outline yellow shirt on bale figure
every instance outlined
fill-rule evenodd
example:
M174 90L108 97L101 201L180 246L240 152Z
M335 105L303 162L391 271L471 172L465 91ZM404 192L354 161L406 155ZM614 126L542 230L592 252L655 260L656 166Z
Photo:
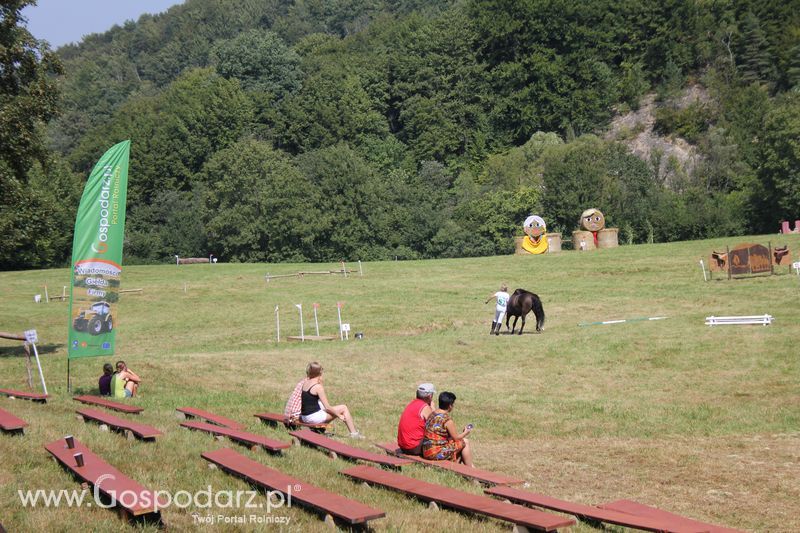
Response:
M541 217L535 215L531 215L524 221L524 228L525 236L522 242L522 248L529 253L534 254L542 254L547 252L548 248L548 242L546 236L546 225L544 221Z

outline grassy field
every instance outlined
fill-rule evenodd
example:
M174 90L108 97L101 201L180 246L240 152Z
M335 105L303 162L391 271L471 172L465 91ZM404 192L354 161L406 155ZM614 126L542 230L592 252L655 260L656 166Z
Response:
M333 401L348 404L367 440L356 443L367 448L394 437L397 417L420 381L458 394L454 415L457 424L475 423L473 438L477 466L524 477L536 492L588 504L630 498L700 519L752 531L800 531L800 349L800 279L783 267L773 276L704 282L698 262L711 251L746 240L790 246L797 261L800 236L771 236L624 247L596 252L431 261L364 263L364 277L312 276L265 281L264 275L333 268L338 265L236 264L125 267L122 288L144 288L143 294L123 294L119 307L117 355L145 379L140 397L131 402L146 408L140 419L166 433L157 443L130 442L74 420L76 406L66 388L67 303L34 304L32 295L70 283L68 269L0 273L0 331L38 330L44 371L53 400L47 406L0 398L0 406L31 422L25 437L0 436L0 522L12 531L111 531L128 529L112 512L96 508L23 509L17 489L74 489L78 484L49 458L42 445L71 433L125 473L151 488L172 491L247 490L245 482L208 468L199 453L222 446L207 435L180 429L173 410L181 405L202 408L245 422L252 431L286 440L285 430L260 425L251 414L264 410L279 411L309 361L319 360L326 369L326 388ZM293 448L281 458L226 443L250 458L386 511L387 516L372 523L378 531L491 531L505 524L447 511L437 512L397 494L356 484L336 473L349 465L312 449ZM483 303L502 281L540 294L548 317L544 334L488 336L494 306ZM365 339L304 344L275 341L274 307L280 306L282 334L300 334L296 303L303 303L306 333L313 333L312 302L318 302L321 334L336 333L336 301L344 301L343 319ZM0 340L0 387L25 388L25 359L19 342ZM105 359L93 358L72 361L73 391L92 393ZM166 509L164 522L178 531L196 527L192 513L235 516L250 513L242 509ZM705 327L704 316L766 314L777 317L772 326ZM481 489L448 473L414 466L403 470L407 475L473 492ZM288 530L322 530L325 526L316 516L297 507L281 512L291 519ZM578 322L665 315L662 321L579 327ZM220 524L205 527L210 531L230 529ZM572 531L593 530L580 522Z

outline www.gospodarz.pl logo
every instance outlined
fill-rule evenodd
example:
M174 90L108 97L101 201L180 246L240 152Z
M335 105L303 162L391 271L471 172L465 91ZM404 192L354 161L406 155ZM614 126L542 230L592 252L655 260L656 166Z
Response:
M29 490L18 489L18 495L23 507L29 508L40 507L88 507L95 506L109 509L118 506L130 509L139 509L155 512L172 507L183 509L236 509L255 510L269 514L279 509L292 507L292 494L302 488L298 485L288 485L285 491L275 490L264 493L253 490L215 490L209 485L204 489L193 492L182 490L173 492L168 490L142 491L126 490L118 492L112 488L103 486L108 485L116 479L113 474L104 474L95 481L90 497L87 501L88 492L81 490L47 490L43 489ZM222 519L223 515L205 515L210 517ZM199 515L195 515L196 523L202 523L197 519Z

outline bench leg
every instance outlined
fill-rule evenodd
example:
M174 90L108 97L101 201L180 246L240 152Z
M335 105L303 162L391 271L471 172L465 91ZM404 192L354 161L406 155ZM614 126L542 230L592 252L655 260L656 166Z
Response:
M217 470L218 468L218 466L214 463L208 463L207 465L208 469L213 470Z
M215 440L219 441L223 441L225 438L224 436L220 435L216 435L214 436Z
M324 522L327 527L330 528L335 528L336 526L335 521L332 515L328 514L326 514L324 518Z
M99 428L101 431L108 432L109 430L109 426L105 424L100 424Z
M253 445L249 448L251 452L255 452L259 451L260 447L259 445Z
M430 501L428 505L429 509L436 511L439 511L440 509L438 504L434 501Z
M301 446L301 442L298 438L293 436L292 439L292 445L295 446Z
M328 454L330 458L335 460L336 458L337 460L338 456L336 453L337 452L329 451Z
M520 524L515 524L512 529L512 533L530 533L530 531L526 526L518 525Z
M86 420L82 415L78 414L75 415L75 416L77 420L78 420L85 423L86 421Z
M179 411L175 411L175 415L178 420L183 421L187 419L187 417L185 413Z
M133 432L130 430L125 430L125 435L126 439L130 441L135 440L135 436Z

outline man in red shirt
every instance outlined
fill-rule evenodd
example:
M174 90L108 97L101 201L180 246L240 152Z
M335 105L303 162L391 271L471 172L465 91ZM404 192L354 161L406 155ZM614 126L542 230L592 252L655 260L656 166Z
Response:
M421 446L426 422L432 413L432 399L436 392L432 383L422 383L417 389L416 394L416 398L407 405L402 414L399 422L397 439L398 445L403 453L409 455L421 455Z

